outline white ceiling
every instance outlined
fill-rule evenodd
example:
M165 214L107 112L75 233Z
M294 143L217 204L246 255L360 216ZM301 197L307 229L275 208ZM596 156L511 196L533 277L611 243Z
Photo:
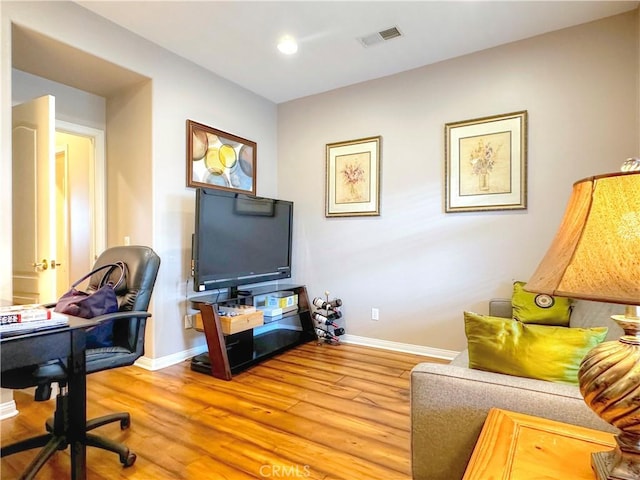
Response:
M261 96L278 103L393 74L514 41L617 14L636 8L638 1L365 1L202 1L126 1L79 1L80 5L165 48ZM365 48L357 38L397 26L403 36ZM284 34L291 34L299 40L298 54L288 57L276 50L276 41Z

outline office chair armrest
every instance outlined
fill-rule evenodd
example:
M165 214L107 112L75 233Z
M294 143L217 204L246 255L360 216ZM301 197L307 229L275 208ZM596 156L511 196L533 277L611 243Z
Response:
M101 315L91 319L97 323L101 323L105 321L116 320L120 319L135 318L137 317L142 318L147 318L151 316L151 313L144 311L124 311L120 312L117 312Z

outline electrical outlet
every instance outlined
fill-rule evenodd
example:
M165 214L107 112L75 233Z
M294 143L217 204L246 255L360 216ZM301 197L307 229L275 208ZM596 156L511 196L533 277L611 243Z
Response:
M375 321L378 321L379 319L379 309L377 308L372 308L371 311L371 319Z
M190 329L194 327L194 325L193 320L194 320L192 315L186 314L184 317L184 328L186 329Z

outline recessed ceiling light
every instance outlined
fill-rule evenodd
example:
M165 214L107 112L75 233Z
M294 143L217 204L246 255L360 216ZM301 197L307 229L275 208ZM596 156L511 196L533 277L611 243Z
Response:
M289 55L295 54L298 50L298 46L296 41L293 37L289 35L284 35L280 40L277 46L280 51L284 54Z

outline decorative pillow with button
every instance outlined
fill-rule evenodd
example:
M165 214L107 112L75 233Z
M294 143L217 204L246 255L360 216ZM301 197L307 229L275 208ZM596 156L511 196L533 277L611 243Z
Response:
M588 351L605 339L608 329L604 327L596 327L588 329L526 324L514 319L487 316L465 311L464 316L469 355L469 367L482 370L517 376L578 385L577 374L582 360Z
M517 281L513 285L512 305L513 309L513 317L523 323L532 324L547 325L567 327L570 319L572 304L572 300L564 297L556 297L544 294L537 294L524 291L525 282Z

